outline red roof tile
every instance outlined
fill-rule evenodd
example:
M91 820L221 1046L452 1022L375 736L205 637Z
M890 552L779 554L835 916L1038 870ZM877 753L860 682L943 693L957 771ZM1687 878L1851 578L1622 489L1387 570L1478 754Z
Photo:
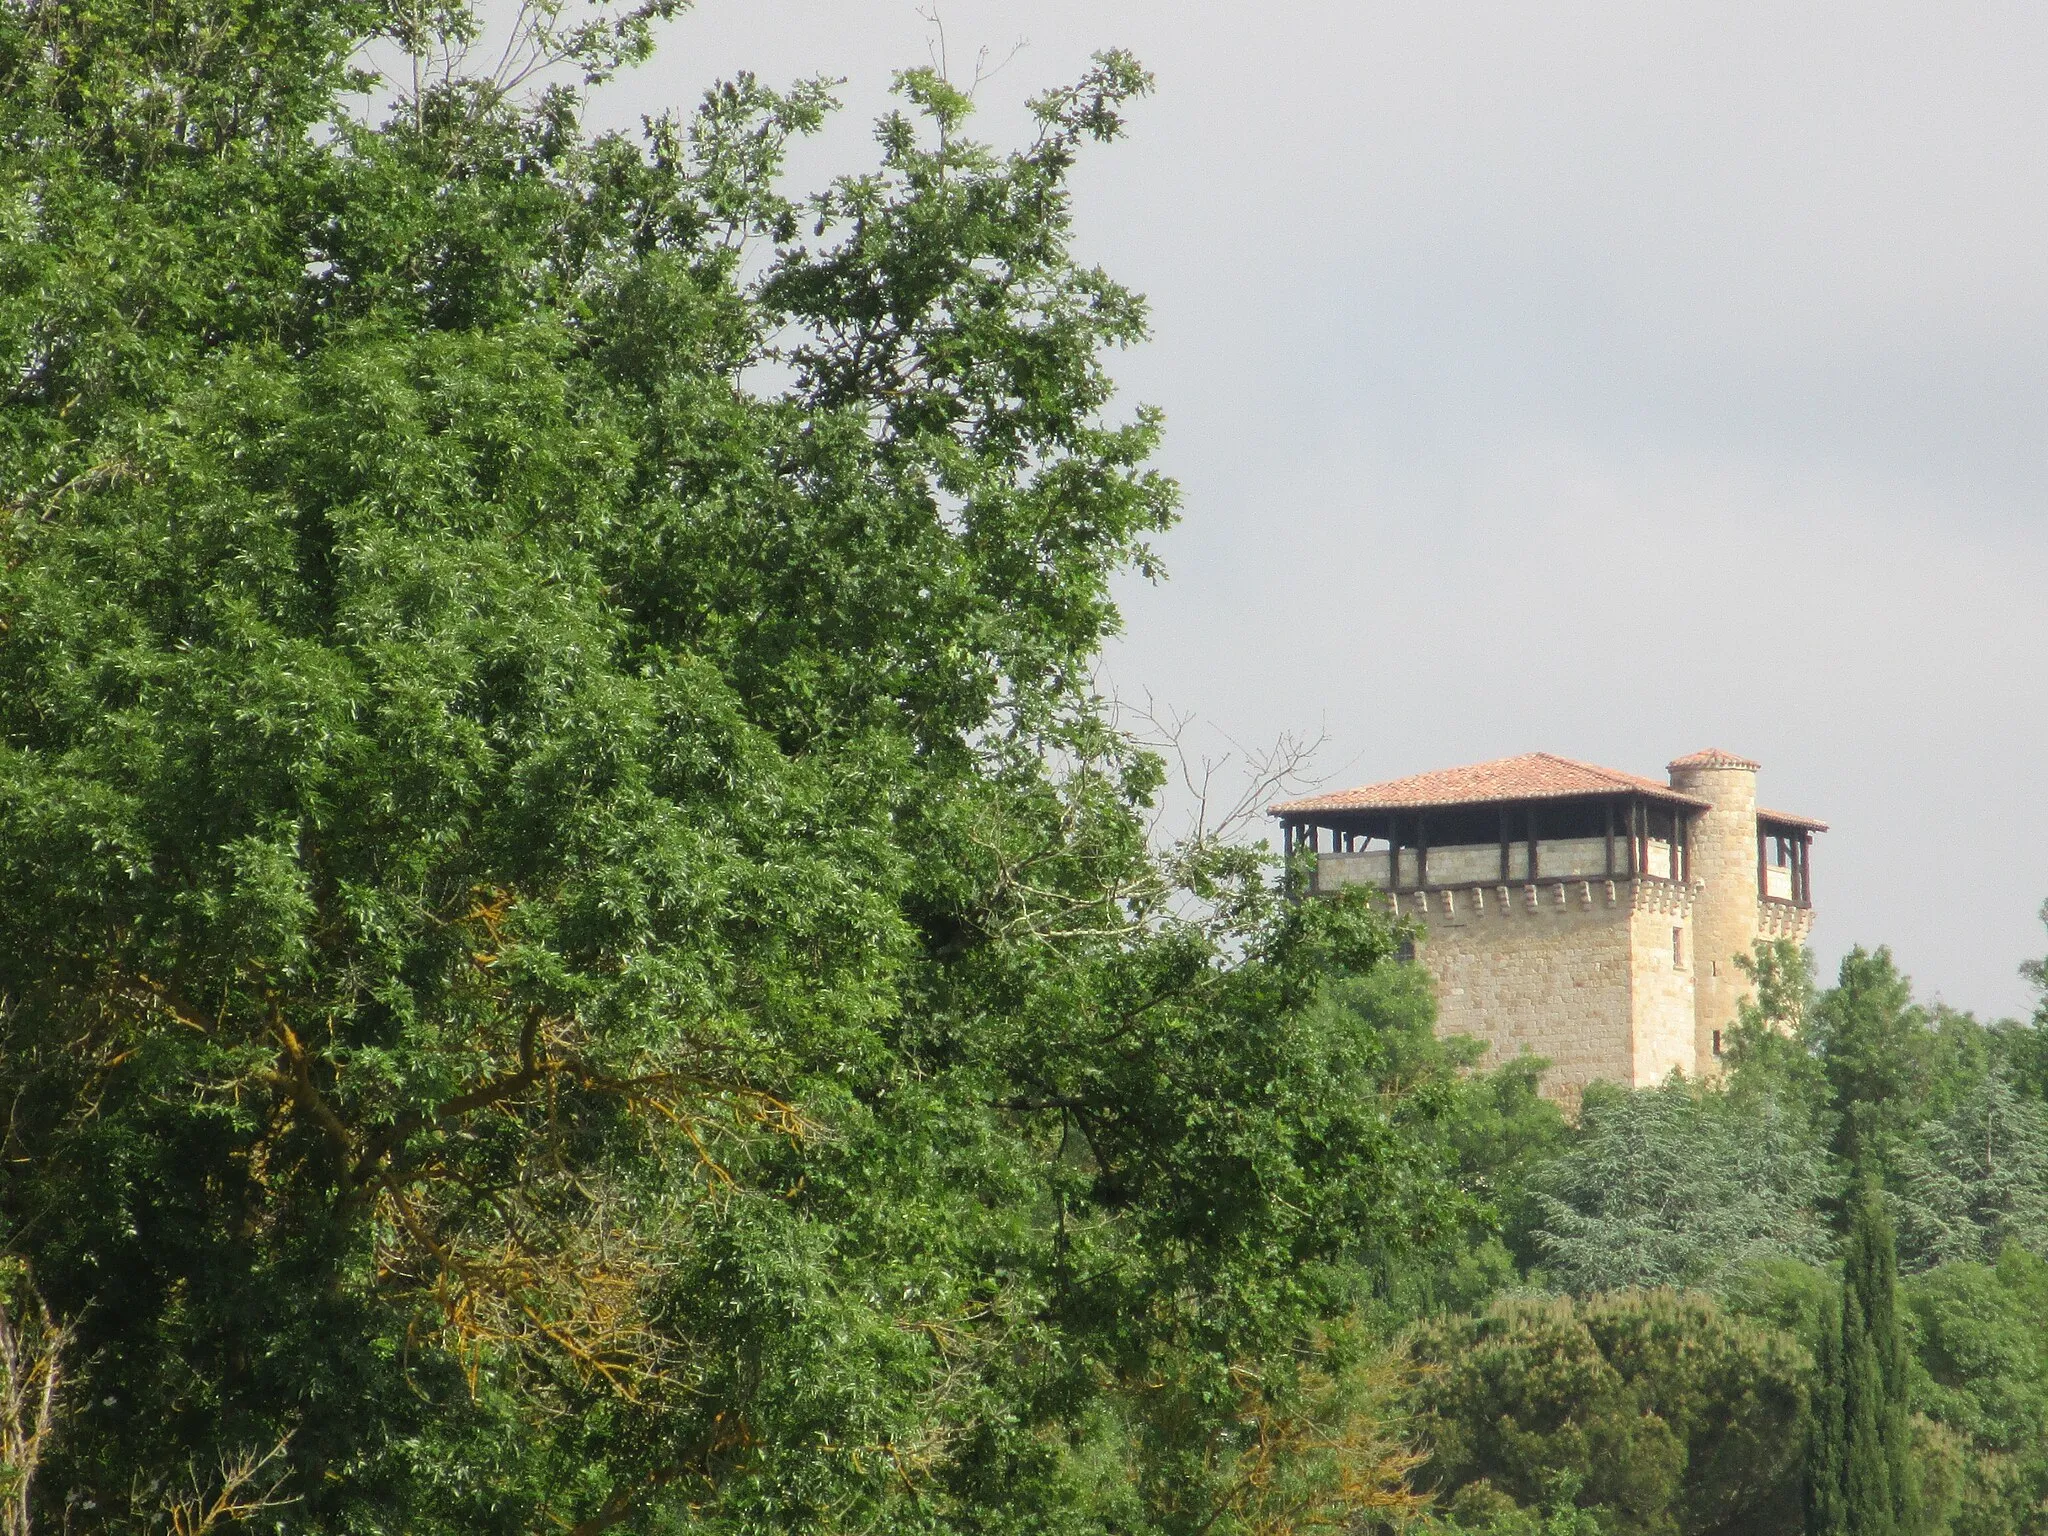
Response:
M1756 814L1760 823L1776 823L1816 831L1829 831L1828 823L1802 815L1759 808Z
M1761 768L1758 763L1717 748L1708 748L1677 759L1668 764L1667 768L1673 770L1690 767L1743 769L1754 772Z
M1545 753L1531 753L1479 764L1427 773L1377 784L1274 804L1268 813L1280 816L1356 810L1402 809L1566 798L1610 794L1634 794L1708 810L1712 803L1650 779Z

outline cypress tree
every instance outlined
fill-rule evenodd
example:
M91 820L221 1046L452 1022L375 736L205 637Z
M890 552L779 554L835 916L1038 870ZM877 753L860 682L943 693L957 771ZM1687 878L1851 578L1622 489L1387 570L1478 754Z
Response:
M1905 1342L1896 1309L1897 1268L1894 1235L1874 1183L1865 1177L1852 1203L1839 1314L1832 1309L1823 1319L1815 1420L1810 1438L1807 1475L1807 1530L1810 1536L1909 1536L1918 1529L1917 1481L1911 1468Z
M1807 1456L1805 1529L1809 1536L1847 1536L1848 1528L1845 1494L1846 1425L1841 1361L1842 1323L1840 1306L1831 1298L1823 1309L1817 1355L1818 1375Z
M1897 1257L1893 1226L1875 1182L1866 1176L1859 1192L1845 1254L1845 1285L1853 1286L1858 1296L1882 1393L1874 1405L1878 1424L1878 1449L1885 1462L1890 1503L1890 1522L1885 1528L1908 1534L1917 1528L1917 1483L1911 1458L1906 1339L1897 1314Z
M1851 1536L1900 1536L1895 1521L1890 1459L1885 1442L1884 1384L1867 1316L1854 1279L1845 1276L1841 1365L1844 1427L1843 1490L1846 1527Z

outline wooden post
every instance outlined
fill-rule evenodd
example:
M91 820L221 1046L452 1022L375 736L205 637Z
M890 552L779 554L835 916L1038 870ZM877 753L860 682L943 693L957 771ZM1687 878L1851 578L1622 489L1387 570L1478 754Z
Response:
M1499 865L1499 884L1506 885L1510 880L1510 843L1509 810L1503 805L1499 811L1499 832L1500 842Z
M1766 834L1760 826L1758 834L1757 849L1757 871L1758 891L1760 898L1768 898L1768 870L1766 842Z
M1539 876L1538 834L1537 829L1537 808L1532 804L1527 809L1527 883L1534 884Z
M1428 857L1428 833L1426 815L1418 814L1417 819L1418 872L1417 883L1418 887L1426 887L1428 883L1427 861Z
M1605 825L1605 874L1609 879L1613 878L1615 871L1615 826L1614 803L1611 799L1604 801Z

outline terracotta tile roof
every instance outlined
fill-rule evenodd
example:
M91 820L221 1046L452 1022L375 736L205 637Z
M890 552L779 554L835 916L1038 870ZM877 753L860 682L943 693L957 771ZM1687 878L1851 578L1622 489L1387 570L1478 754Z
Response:
M1670 770L1692 767L1742 769L1754 772L1761 768L1758 763L1717 748L1708 748L1674 760L1666 766Z
M1439 771L1271 805L1268 813L1278 816L1357 810L1404 809L1565 798L1609 794L1634 794L1708 810L1712 803L1650 779L1546 753L1531 753L1484 763Z
M1828 823L1802 815L1759 808L1756 814L1760 823L1777 823L1814 831L1829 831Z

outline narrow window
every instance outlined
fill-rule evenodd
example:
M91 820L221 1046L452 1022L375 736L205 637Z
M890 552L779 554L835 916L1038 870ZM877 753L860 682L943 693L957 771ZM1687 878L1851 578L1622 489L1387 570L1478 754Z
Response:
M1712 1053L1717 1058L1723 1055L1722 1032L1718 1029L1713 1031L1712 1038Z
M1405 964L1414 962L1416 956L1415 941L1411 938L1404 938L1398 945L1395 958L1397 962Z
M1684 956L1684 930L1680 927L1674 927L1672 931L1672 954L1674 967L1683 968L1685 963Z

